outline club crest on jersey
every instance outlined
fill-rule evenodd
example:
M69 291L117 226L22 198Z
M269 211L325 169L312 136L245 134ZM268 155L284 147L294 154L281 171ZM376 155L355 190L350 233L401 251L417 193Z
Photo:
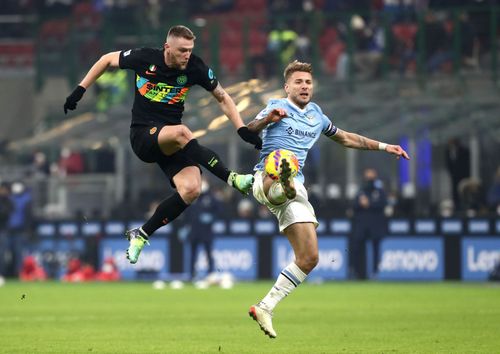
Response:
M182 76L178 76L176 80L177 84L181 85L185 85L187 81L187 76L185 75L180 75Z
M157 127L152 127L149 132L150 132L150 135L154 135L156 133L157 129Z
M152 72L155 72L157 69L156 65L152 64L153 65L150 65L148 70Z

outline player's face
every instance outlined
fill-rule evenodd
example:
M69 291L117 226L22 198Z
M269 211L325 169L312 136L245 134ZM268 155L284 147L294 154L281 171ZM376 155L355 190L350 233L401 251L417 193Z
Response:
M289 78L285 84L285 90L289 99L294 103L301 108L303 108L309 103L312 98L313 92L313 82L311 73L305 72L295 71Z
M164 46L165 50L165 62L169 67L182 70L186 69L188 62L193 50L194 44L194 40L190 40L185 38L179 37L169 37L167 41Z

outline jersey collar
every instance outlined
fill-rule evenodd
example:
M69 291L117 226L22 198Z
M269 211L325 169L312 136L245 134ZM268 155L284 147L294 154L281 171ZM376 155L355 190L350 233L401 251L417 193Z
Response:
M291 106L297 111L302 114L304 114L306 113L308 109L309 103L302 109L299 107L294 103L287 97L286 98L286 99L288 102L290 106Z

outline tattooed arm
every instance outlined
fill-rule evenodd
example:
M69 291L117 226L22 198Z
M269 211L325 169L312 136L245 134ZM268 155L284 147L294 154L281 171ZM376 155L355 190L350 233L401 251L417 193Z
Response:
M219 105L224 113L238 130L240 128L245 125L244 124L242 119L239 113L233 100L230 96L219 83L213 91L211 92L219 104Z
M382 150L395 155L399 158L400 157L407 159L409 159L408 153L398 145L393 145L384 143L353 133L337 129L337 132L329 138L346 147L364 150Z

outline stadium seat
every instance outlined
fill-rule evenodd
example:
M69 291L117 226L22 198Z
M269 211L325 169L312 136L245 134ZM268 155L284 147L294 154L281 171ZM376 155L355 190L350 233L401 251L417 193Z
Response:
M254 29L250 31L249 38L249 53L251 56L262 55L266 52L267 44L267 34L261 30Z
M40 32L40 42L43 47L50 46L62 47L66 43L69 30L69 21L66 19L54 19L45 22L42 24Z
M25 41L21 42L4 42L0 44L0 66L16 67L18 68L25 67L29 67L33 65L34 59L34 43L31 41Z
M394 38L408 47L413 47L415 40L416 33L418 28L416 24L396 24L392 26L392 31Z
M75 29L82 30L95 30L99 28L101 21L101 17L100 13L96 12L92 4L87 2L82 2L74 5L72 13L73 21L73 25Z
M345 49L345 44L339 41L330 46L326 51L324 58L325 70L330 74L335 74L337 69L337 63L340 56L344 51Z
M336 28L332 27L327 27L323 32L320 37L319 40L320 50L323 55L329 50L330 46L338 41L338 32Z
M220 53L220 60L222 68L227 71L227 73L231 74L235 74L239 72L242 68L243 63L244 61L243 52L241 47L230 47L223 49Z

